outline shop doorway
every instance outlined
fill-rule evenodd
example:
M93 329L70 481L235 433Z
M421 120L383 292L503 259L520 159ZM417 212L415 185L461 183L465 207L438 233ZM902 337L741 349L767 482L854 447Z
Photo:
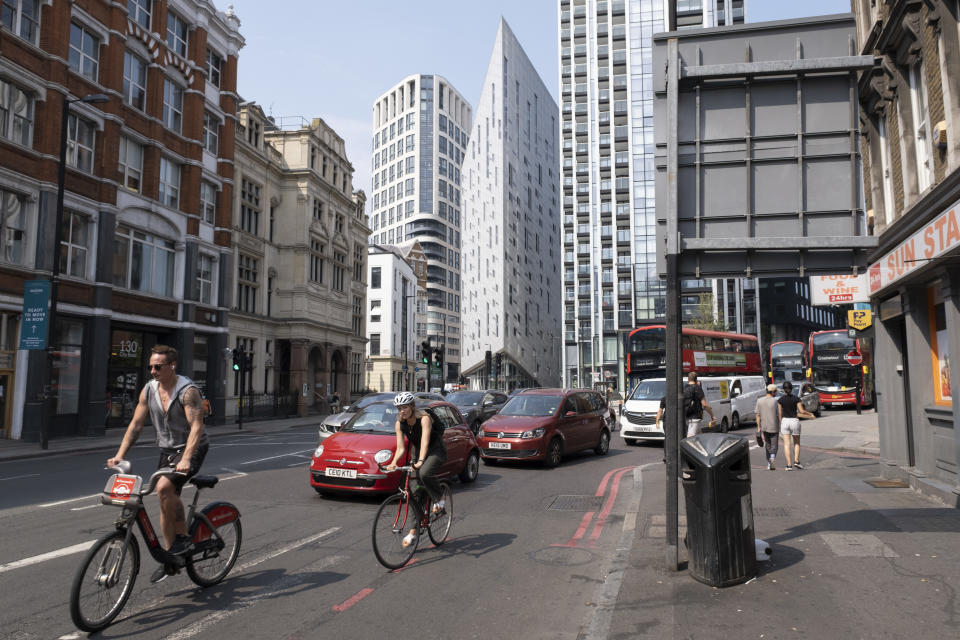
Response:
M0 370L0 437L5 438L10 438L13 387L14 373L12 370Z
M111 337L111 348L107 380L108 407L105 418L105 427L125 428L132 418L143 385L150 379L147 373L146 366L149 360L149 351L159 342L157 334L121 329L113 329Z

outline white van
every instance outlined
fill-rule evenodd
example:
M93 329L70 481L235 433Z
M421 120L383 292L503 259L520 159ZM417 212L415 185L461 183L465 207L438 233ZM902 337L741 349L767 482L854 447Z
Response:
M731 407L731 417L730 426L731 430L739 429L743 423L756 423L756 401L766 394L766 383L763 376L757 375L755 376L732 376L728 378L730 387Z
M620 419L621 435L627 444L633 444L646 440L664 440L663 424L656 426L656 418L661 398L665 397L665 378L652 378L640 382L626 398ZM718 377L700 377L699 381L704 392L704 396L714 413L716 422L712 430L726 432L732 424L730 397L730 382L728 378ZM705 418L710 418L706 413Z

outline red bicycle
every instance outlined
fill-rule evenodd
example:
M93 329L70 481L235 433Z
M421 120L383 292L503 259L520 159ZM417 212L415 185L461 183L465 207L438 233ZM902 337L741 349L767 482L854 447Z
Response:
M439 546L447 540L452 524L452 494L448 484L442 482L442 499L434 504L425 490L422 506L409 487L411 475L415 474L419 482L419 471L410 466L397 467L404 475L404 480L400 485L397 492L386 498L379 508L373 522L372 539L374 553L379 562L388 569L399 569L408 563L417 549L421 535L425 530L434 545Z
M94 632L104 629L114 620L130 597L140 567L140 549L133 531L136 522L152 557L173 573L184 567L191 580L199 586L208 587L220 582L234 565L239 553L242 537L239 511L234 505L221 501L210 503L197 512L196 506L201 489L214 487L218 481L217 476L195 475L188 482L197 488L187 516L188 535L193 546L186 555L172 555L161 545L143 503L143 498L153 492L161 477L183 475L172 468L158 470L149 478L147 488L141 489L142 477L129 474L130 462L124 461L112 468L116 473L108 480L101 499L103 504L121 507L122 511L115 522L115 530L103 536L91 547L75 575L70 596L70 612L74 624L83 631Z

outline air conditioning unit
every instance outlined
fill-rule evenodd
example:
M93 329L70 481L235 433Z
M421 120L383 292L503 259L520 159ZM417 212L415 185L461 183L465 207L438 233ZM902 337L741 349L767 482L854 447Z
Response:
M933 130L933 143L937 148L942 150L946 148L947 144L947 130L945 121L940 121L935 126Z

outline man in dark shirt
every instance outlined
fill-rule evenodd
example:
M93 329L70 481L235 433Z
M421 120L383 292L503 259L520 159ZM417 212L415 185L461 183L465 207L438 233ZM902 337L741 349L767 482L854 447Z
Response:
M780 432L785 438L785 444L784 451L787 463L786 470L799 469L804 469L799 460L800 448L800 433L801 429L799 417L814 419L814 415L808 412L802 407L800 398L792 395L792 385L791 381L785 381L782 386L784 393L778 400L778 416L780 424Z

